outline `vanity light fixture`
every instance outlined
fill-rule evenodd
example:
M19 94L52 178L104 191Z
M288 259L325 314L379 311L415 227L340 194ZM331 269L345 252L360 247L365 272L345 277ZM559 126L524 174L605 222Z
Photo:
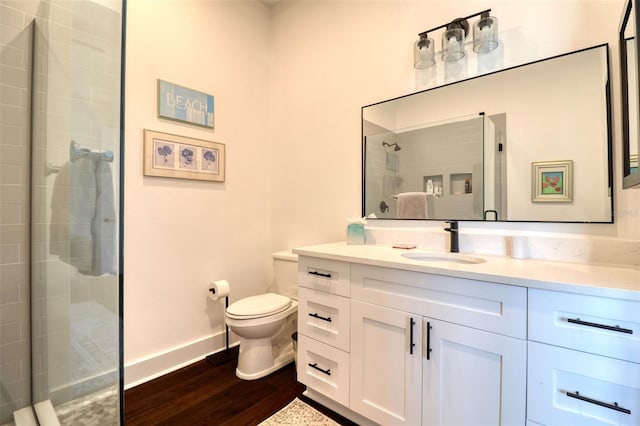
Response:
M446 30L442 36L442 60L446 62L453 62L462 59L465 55L464 43L469 29L468 21L464 18L457 18L446 26Z
M383 146L390 147L394 147L394 151L400 151L402 148L396 143L394 143L390 144L384 141L382 143Z
M414 44L414 67L417 69L425 69L434 66L436 62L435 59L434 40L428 37L427 32L420 34L418 40Z
M481 18L473 25L473 48L474 52L481 54L490 52L498 47L498 19L494 16L490 16L489 10L481 13Z
M468 19L478 16L481 18L473 25L473 51L479 54L488 53L498 47L498 21L496 17L490 15L491 9L487 9L463 18L457 18L446 24L430 29L419 34L419 38L414 44L414 68L419 69L425 69L434 66L436 62L433 39L429 37L429 33L444 28L446 28L442 35L442 60L446 62L453 62L462 59L466 54L464 45L470 29Z

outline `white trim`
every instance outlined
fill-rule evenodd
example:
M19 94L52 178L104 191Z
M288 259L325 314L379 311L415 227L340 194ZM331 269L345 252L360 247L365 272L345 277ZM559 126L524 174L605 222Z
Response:
M53 406L50 400L46 400L35 404L34 409L37 415L37 419L40 425L55 426L61 426Z
M220 333L198 340L140 359L125 364L125 383L124 388L128 389L164 375L198 361L204 359L206 355L224 350L225 342L225 332ZM236 341L231 341L229 346L234 346L239 343ZM233 334L230 334L230 339L235 340Z
M14 422L16 426L38 426L38 424L34 414L32 406L27 406L13 412Z

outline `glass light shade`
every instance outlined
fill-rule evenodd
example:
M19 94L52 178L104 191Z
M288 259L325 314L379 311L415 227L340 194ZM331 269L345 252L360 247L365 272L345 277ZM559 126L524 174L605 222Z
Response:
M473 51L480 54L490 52L498 47L498 21L497 17L489 16L488 13L482 15L481 19L476 22L473 27Z
M433 39L425 36L421 36L414 44L414 68L419 69L424 69L429 68L435 65L435 58L434 43Z
M462 59L465 55L464 45L465 31L461 28L452 28L447 30L443 33L442 40L442 60L446 62L453 62Z

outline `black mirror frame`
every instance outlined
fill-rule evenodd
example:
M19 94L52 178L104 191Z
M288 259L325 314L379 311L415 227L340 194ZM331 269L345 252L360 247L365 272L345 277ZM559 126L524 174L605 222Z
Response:
M367 215L365 203L366 203L365 191L366 183L366 137L364 133L364 109L369 107L426 92L462 82L476 79L490 75L495 74L565 56L597 48L606 47L607 81L605 85L606 107L607 146L608 156L608 168L607 175L611 209L611 215L608 221L584 221L576 220L570 221L512 220L496 219L490 222L521 223L566 223L599 224L615 224L615 191L613 147L613 113L611 97L611 81L610 48L608 42L589 47L521 64L465 79L452 82L420 91L374 103L361 107L361 207L361 212L363 216ZM387 218L373 218L377 220L431 221L441 221L447 219L409 219ZM459 221L472 222L487 222L487 213L493 210L485 212L483 219L459 219ZM627 0L631 2L637 0Z
M635 36L637 39L640 14L635 0L627 0L623 11L623 15L619 30L619 43L620 65L621 84L622 140L622 155L623 153L622 165L623 189L634 188L640 188L640 172L630 173L630 149L632 141L630 140L629 123L630 122L628 100L629 102L629 88L628 81L629 77L634 77L628 75L627 48L627 38L625 38L625 32L632 12L634 13L635 29ZM636 73L639 69L640 43L635 42L636 56ZM636 117L636 122L640 121L640 117ZM640 93L638 93L639 98L640 100Z

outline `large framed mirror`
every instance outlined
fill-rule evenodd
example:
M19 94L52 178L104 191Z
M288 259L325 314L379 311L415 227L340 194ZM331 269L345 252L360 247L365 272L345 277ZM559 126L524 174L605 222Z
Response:
M638 51L639 47L636 42L637 25L636 27L638 10L635 6L635 0L626 0L620 27L619 39L621 80L622 122L622 149L623 159L622 163L623 181L623 188L640 188L640 172L638 168L638 154L640 150L640 142L638 129L639 123L639 111L638 104L639 98L638 75Z
M485 220L551 222L613 223L613 194L608 45L604 44L366 106L362 110L363 174L363 216L372 214L381 219Z

